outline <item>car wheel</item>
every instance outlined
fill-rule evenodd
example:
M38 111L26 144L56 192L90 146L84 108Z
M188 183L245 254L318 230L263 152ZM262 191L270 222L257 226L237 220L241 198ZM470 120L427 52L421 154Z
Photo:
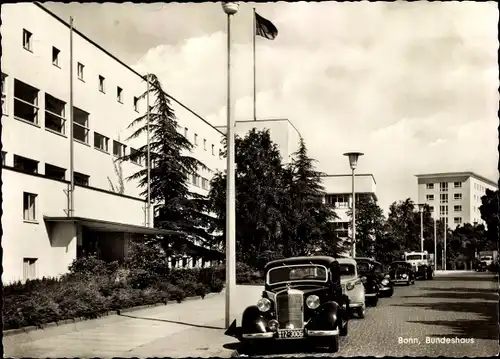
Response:
M366 307L364 304L362 307L357 309L357 313L358 317L362 319L365 318L366 311Z
M340 336L347 336L348 332L348 319L346 315L346 317L345 324L340 326L339 333Z
M328 343L327 341L326 346L328 350L328 352L333 353L334 353L338 352L339 348L339 337L340 336L336 335L335 336L328 338Z

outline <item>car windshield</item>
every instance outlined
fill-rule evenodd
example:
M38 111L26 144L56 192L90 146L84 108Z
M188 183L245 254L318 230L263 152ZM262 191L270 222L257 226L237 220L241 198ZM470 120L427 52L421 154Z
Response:
M355 276L355 266L352 264L340 264L340 275L343 277Z
M316 265L303 265L299 266L286 266L274 268L268 271L268 284L272 285L285 282L290 282L295 281L306 280L327 281L327 275L325 267Z
M369 263L365 262L358 261L357 264L358 268L358 272L368 272L370 268Z
M482 258L481 256L481 260L489 260L492 258L488 256L483 256Z
M422 258L422 256L418 254L416 255L407 255L406 258L408 260L421 260Z

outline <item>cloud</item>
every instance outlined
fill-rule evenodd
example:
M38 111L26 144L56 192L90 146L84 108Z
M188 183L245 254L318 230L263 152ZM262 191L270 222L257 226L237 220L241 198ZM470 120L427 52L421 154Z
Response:
M257 4L257 12L275 23L280 33L274 42L257 37L257 110L259 118L289 118L305 138L312 156L318 159L321 172L348 173L347 161L341 153L358 149L366 154L359 162L359 172L374 173L381 206L386 210L392 201L416 196L416 173L473 170L496 181L498 106L497 26L498 12L495 2L345 2ZM223 125L225 121L226 81L225 18L218 4L183 5L171 4L153 10L147 6L127 4L115 18L129 31L128 40L108 26L105 30L111 42L114 35L123 52L144 54L134 66L139 72L155 72L173 96L216 125ZM248 119L252 117L252 4L242 3L233 23L233 78L237 120ZM125 24L126 14L131 15L130 24Z

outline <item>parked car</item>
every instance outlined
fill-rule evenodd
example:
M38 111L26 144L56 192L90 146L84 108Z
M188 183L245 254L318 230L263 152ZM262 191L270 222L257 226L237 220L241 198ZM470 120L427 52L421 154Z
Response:
M408 285L415 284L415 274L412 267L411 263L403 261L394 261L389 266L389 274L393 283L396 284L400 284L402 283Z
M487 271L488 270L488 266L486 261L482 260L481 260L477 263L476 270L476 271L481 272Z
M319 346L325 347L333 353L339 350L339 336L346 336L348 331L349 307L348 297L342 292L341 279L341 269L338 261L331 257L323 256L297 257L272 261L265 265L265 284L262 296L256 304L245 309L242 316L241 327L237 327L235 320L225 334L237 338L249 348L260 343L293 339L305 339Z
M351 258L338 258L337 260L340 265L342 290L349 298L349 307L350 313L355 314L360 318L364 318L366 313L365 294L365 287L358 273L357 262Z
M379 287L379 298L386 297L391 297L394 293L394 284L388 272L384 268L382 264L376 261L373 261L374 272L378 279Z
M365 302L366 306L377 306L379 295L379 279L375 273L373 264L373 260L369 258L364 258L356 257L355 259L357 266L358 272L365 289Z

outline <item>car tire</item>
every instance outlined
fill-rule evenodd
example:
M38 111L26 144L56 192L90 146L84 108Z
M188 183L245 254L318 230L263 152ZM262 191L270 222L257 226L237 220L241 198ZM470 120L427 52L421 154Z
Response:
M405 284L407 286L409 286L411 284L411 280L410 282L409 278Z
M357 314L358 318L363 319L365 318L366 314L366 307L365 305L361 306L363 307L357 308Z
M339 351L339 337L340 336L336 335L335 336L328 338L328 342L326 344L327 349L329 353L335 353Z

